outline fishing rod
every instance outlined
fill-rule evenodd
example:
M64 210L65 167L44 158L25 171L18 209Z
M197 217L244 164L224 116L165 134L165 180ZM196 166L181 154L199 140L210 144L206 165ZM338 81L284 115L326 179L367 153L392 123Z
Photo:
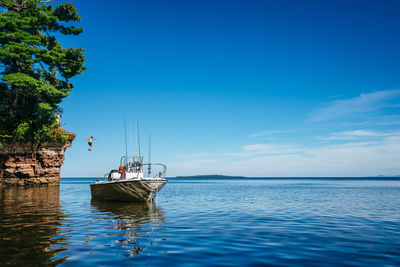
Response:
M124 114L124 128L125 132L124 130L125 136L125 145L126 155L125 155L127 159L128 155L127 141L126 126L126 114Z
M151 134L149 131L149 158L148 173L148 177L152 176L151 175Z

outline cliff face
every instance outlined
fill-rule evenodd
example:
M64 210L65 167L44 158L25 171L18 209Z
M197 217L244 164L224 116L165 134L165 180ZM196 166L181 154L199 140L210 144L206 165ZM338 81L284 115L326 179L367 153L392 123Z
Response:
M38 146L30 143L22 143L6 144L0 147L0 185L43 185L45 184L58 185L61 179L60 170L64 160L64 155L66 148L70 147L75 136L73 133L69 133L69 139L65 145L54 143L44 143Z

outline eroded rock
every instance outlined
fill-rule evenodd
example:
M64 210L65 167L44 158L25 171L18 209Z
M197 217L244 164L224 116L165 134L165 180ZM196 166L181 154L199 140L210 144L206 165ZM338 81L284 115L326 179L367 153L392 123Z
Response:
M58 185L61 178L60 173L60 169L63 163L65 150L70 147L75 136L73 133L68 133L69 139L65 145L54 143L45 143L38 145L30 143L23 143L5 144L0 147L0 186L11 185Z

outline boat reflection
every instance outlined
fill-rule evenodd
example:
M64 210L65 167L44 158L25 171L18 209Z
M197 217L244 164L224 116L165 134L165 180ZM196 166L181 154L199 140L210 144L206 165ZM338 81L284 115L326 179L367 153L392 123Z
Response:
M42 186L38 187L0 187L0 266L8 265L17 266L29 266L56 265L65 262L67 258L55 259L57 253L67 249L62 245L65 245L65 238L59 237L59 227L64 219L63 214L60 208L60 192L59 186Z
M114 228L123 232L118 235L116 242L121 249L122 247L124 256L129 257L138 255L145 249L150 250L152 246L157 245L158 241L166 239L161 236L165 225L165 221L162 210L154 202L148 203L133 203L111 202L104 202L92 200L92 204L98 211L107 213L113 217L116 223L113 227Z

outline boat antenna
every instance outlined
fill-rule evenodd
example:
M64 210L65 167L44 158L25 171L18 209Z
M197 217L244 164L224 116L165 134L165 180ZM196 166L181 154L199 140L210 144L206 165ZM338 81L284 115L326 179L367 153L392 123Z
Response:
M132 123L130 120L130 138L131 150L130 148L131 152L130 157L133 157L134 151L133 153L134 149L134 146L132 136Z
M125 132L124 130L125 136L125 143L126 157L128 156L127 151L128 151L127 146L127 141L126 126L126 114L124 114L124 128Z
M138 147L139 160L140 160L141 154L140 143L139 128L139 123L137 120L137 133Z
M151 134L149 131L149 158L148 173L148 177L152 176L151 175Z

